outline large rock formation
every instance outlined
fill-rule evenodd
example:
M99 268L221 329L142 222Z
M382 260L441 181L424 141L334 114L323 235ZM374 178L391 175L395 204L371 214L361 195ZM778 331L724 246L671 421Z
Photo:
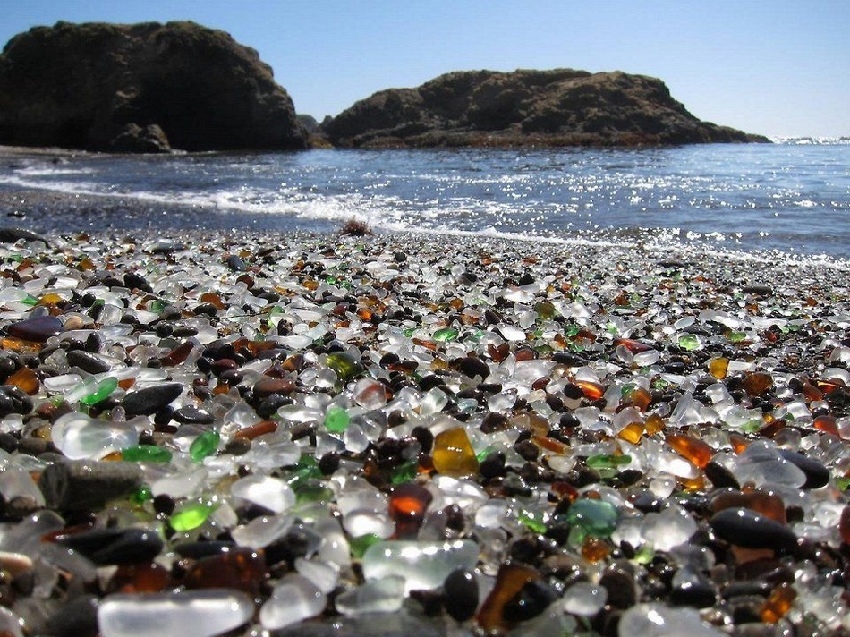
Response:
M413 89L393 89L381 91L355 104L321 127L334 145L349 147L535 146L565 146L584 145L607 146L656 145L715 142L769 141L763 137L700 121L671 97L665 83L655 78L618 72L594 73L565 69L547 71L520 70L513 72L476 71L448 73Z
M291 98L274 80L271 68L260 61L257 51L237 43L230 35L189 22L149 23L126 25L99 23L74 24L61 22L52 27L36 27L11 39L0 56L0 144L126 151L158 151L170 147L193 151L231 149L277 149L304 148L307 134L297 122Z

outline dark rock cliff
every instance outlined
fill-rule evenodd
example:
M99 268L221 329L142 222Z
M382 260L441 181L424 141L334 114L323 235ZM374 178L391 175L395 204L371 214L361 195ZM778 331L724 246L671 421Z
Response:
M305 148L306 133L296 119L291 97L275 82L271 68L262 62L255 50L238 44L230 35L189 22L151 23L124 25L101 23L59 23L52 27L36 27L11 39L0 56L0 144L149 152L178 148L191 151L233 149L278 149Z
M322 124L322 130L333 144L344 147L538 146L621 146L727 142L769 141L763 137L700 121L673 98L663 81L650 77L619 72L595 73L566 69L547 71L521 70L513 72L471 71L445 74L416 88L384 90L356 103L336 117Z

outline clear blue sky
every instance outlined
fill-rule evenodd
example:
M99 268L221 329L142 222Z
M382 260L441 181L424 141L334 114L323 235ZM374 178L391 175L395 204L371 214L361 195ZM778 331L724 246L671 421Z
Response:
M186 19L229 31L240 43L254 47L292 97L297 111L320 118L337 114L352 103L383 88L414 87L442 73L454 70L570 67L590 71L623 71L650 75L664 79L674 96L699 118L771 136L850 136L850 0L582 0L363 0L0 0L0 43L35 25L51 25L59 20L129 22Z

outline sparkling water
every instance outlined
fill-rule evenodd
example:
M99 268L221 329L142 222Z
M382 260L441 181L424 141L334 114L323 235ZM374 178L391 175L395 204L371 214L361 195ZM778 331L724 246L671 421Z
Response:
M9 157L0 161L0 189L34 188L69 193L121 196L121 201L102 207L82 205L60 212L48 210L26 221L36 230L126 228L191 228L275 230L336 230L346 219L361 219L376 229L503 235L557 241L569 238L637 244L703 242L728 248L769 249L847 257L850 243L850 139L780 140L772 144L719 144L650 149L396 150L379 151L325 150L279 153L120 156L100 155Z

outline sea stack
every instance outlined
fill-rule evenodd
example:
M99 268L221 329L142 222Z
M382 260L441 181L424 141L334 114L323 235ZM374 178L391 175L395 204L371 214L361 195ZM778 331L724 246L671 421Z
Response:
M766 138L699 120L671 96L667 86L660 79L620 72L593 73L569 69L545 70L518 70L513 72L473 71L444 74L416 88L383 90L355 104L321 127L332 144L343 147L500 147L619 146L664 145L720 142L767 142Z
M229 34L190 22L144 23L130 25L60 22L51 27L37 27L11 38L0 56L0 144L113 151L159 152L173 148L191 151L265 149L298 149L306 147L306 132L297 121L291 97L275 82L271 68L260 60L257 51L236 42Z

